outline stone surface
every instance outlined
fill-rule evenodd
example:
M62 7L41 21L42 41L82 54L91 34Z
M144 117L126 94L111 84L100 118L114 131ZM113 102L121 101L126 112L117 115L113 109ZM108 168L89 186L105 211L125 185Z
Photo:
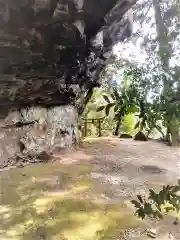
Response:
M79 142L78 128L77 125L78 115L76 109L70 105L64 105L66 106L52 107L48 108L38 107L33 107L21 109L19 113L18 111L11 112L4 122L5 124L1 126L0 139L0 165L6 165L7 161L15 156L19 154L26 156L33 156L38 157L47 154L51 154L55 151L60 153L64 149L70 148L75 144ZM21 127L17 127L16 123L21 122ZM25 124L30 123L27 125Z
M77 136L76 119L77 112L81 114L85 107L93 92L93 88L100 85L99 76L111 57L111 50L113 45L119 41L123 40L131 34L132 18L132 13L128 11L137 0L113 0L109 1L95 0L0 0L0 7L0 111L0 119L5 119L0 122L0 149L1 159L6 162L18 152L25 154L39 154L45 151L49 152L72 146L72 141L76 141Z
M77 122L78 116L76 111L74 107L66 105L68 106L63 106L47 108L37 107L33 107L26 109L21 109L22 122L29 122L36 121L31 128L19 141L24 145L24 151L32 153L39 153L43 151L50 151L54 148L57 147L61 149L71 147L73 143L73 130L75 130L77 140L78 142L78 137Z
M147 236L151 238L156 238L157 237L157 233L156 229L147 229Z
M107 63L111 53L112 46L130 35L131 31L131 12L126 13L137 0L113 0L109 1L95 0L1 0L0 5L0 79L0 102L1 112L0 117L4 118L8 111L15 106L20 108L34 105L47 106L75 103L75 99L80 98L80 102L79 111L82 112L86 102L90 96L94 87L99 85L99 74Z
M143 132L139 132L135 135L134 140L139 141L148 141L148 139L144 133Z

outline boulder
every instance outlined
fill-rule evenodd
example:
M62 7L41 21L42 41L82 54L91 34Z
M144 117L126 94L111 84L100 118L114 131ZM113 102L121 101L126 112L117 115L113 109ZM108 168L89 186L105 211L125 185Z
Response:
M17 155L27 155L39 156L44 159L45 153L49 153L66 148L72 147L74 143L78 143L77 115L82 113L88 101L91 97L93 93L93 89L101 84L100 75L104 68L111 62L112 56L112 48L117 42L122 41L131 35L132 29L132 11L129 11L136 0L112 0L110 1L94 0L0 0L0 7L0 82L0 162L8 162Z
M83 103L87 101L92 93L93 88L100 85L99 76L101 72L111 59L112 46L130 36L132 28L132 12L128 11L137 0L114 0L110 1L94 0L15 0L0 0L0 61L0 106L1 108L0 117L6 115L13 107L42 106L48 106L74 104L77 98L81 99L79 109L81 113L86 105Z
M135 135L134 140L137 141L148 141L148 139L146 135L142 132L139 132Z
M54 107L47 108L39 107L33 107L21 109L20 112L16 111L13 113L9 114L9 118L7 117L4 125L1 125L0 132L0 166L5 166L9 163L9 159L13 158L17 155L21 154L26 160L28 155L29 158L36 157L42 160L43 157L53 154L54 151L61 153L61 150L66 149L72 148L74 144L78 144L79 140L79 134L77 123L78 117L77 110L73 106L69 105Z

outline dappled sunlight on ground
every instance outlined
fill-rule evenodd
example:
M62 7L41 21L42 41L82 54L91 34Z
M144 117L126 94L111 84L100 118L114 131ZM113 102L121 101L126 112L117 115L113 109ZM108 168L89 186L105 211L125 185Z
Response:
M53 240L60 239L77 240L100 240L111 239L119 234L120 230L138 225L139 221L132 215L128 214L121 204L109 204L99 198L97 200L91 196L91 190L96 187L96 183L88 177L88 165L79 165L75 166L65 165L58 163L48 163L28 166L22 169L14 169L6 172L1 175L0 219L0 239L25 240L38 240L42 239Z
M24 168L14 169L8 171L0 172L0 240L8 240L96 240L127 239L146 240L145 236L121 238L121 233L127 230L131 229L137 230L141 233L144 228L155 225L145 221L140 221L133 215L135 208L130 204L130 200L136 197L136 194L147 194L149 188L156 190L160 190L163 184L175 184L177 179L176 167L180 158L180 152L171 149L156 142L151 141L143 143L111 137L104 137L100 138L88 138L84 140L80 148L73 152L60 156L56 156L56 161L49 162L44 164L30 165ZM163 234L169 231L176 233L177 229L172 227L172 220L168 218L166 223L156 224Z

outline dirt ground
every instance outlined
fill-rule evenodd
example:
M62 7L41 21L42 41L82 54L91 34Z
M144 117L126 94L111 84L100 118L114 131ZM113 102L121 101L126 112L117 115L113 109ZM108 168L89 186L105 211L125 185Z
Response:
M174 216L165 216L164 220L160 222L154 222L149 220L141 221L134 216L134 209L130 202L137 194L147 194L149 187L158 190L164 184L175 184L180 176L180 150L176 148L171 148L155 141L143 142L137 142L132 140L115 138L110 137L106 138L103 137L95 139L91 138L85 140L79 149L59 157L54 161L47 163L27 166L23 168L14 169L0 172L0 240L10 239L13 240L39 240L43 239L48 240L100 240L122 239L131 240L144 240L149 239L146 234L145 229L150 228L155 228L158 233L158 240L167 240L170 232L174 235L175 239L180 239L178 236L180 229L180 225L173 225Z

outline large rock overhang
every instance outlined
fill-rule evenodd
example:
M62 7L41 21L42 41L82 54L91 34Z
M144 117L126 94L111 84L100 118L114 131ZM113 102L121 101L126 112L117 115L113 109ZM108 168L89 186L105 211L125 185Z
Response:
M19 108L36 105L46 106L70 104L74 104L76 98L80 98L79 113L82 112L86 102L91 95L93 87L98 86L99 75L106 64L111 52L112 46L130 35L131 31L131 23L126 13L137 0L31 0L1 0L0 5L0 76L0 98L1 116L6 115L9 110L14 107Z

